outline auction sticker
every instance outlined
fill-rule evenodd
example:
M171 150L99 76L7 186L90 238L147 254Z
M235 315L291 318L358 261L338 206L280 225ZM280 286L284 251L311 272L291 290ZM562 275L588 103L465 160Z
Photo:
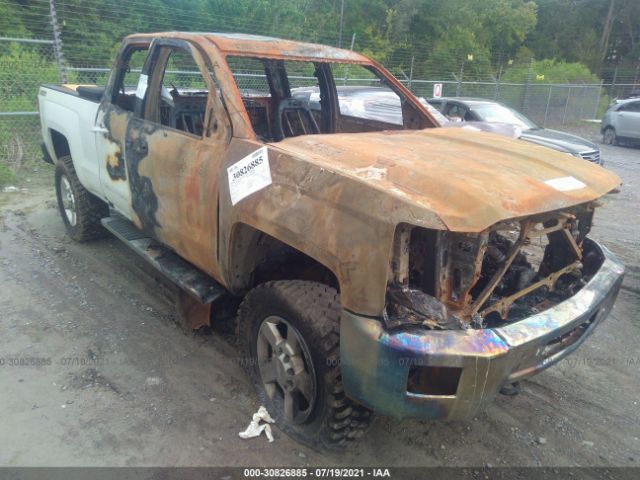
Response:
M136 93L136 97L143 100L147 89L148 81L148 76L144 74L140 74L139 79L137 86Z
M236 204L243 199L255 192L264 188L272 183L267 147L262 147L227 168L230 194L232 205Z
M572 176L568 176L566 177L561 177L548 180L544 182L546 184L557 190L562 192L575 190L585 188L586 184Z

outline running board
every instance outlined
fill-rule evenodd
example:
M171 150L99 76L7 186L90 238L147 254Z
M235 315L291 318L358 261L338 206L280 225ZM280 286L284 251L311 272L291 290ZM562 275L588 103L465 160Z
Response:
M220 297L226 294L226 290L213 279L166 247L139 230L133 223L120 216L111 216L102 219L101 223L105 228L153 266L158 272L196 299L200 303L205 305L210 304Z

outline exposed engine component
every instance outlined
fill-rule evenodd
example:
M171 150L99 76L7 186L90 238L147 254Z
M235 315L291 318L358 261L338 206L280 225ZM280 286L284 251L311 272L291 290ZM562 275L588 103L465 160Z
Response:
M387 304L384 314L384 319L388 329L404 325L420 325L435 329L461 329L469 327L462 319L450 313L445 305L434 297L416 289L404 288L392 284L387 291Z
M585 285L597 260L591 258L592 252L583 252L583 241L591 227L594 205L588 204L567 211L550 213L517 221L503 222L480 234L469 234L434 231L406 226L399 227L396 237L396 259L393 265L393 280L389 285L385 321L391 326L418 324L436 329L483 328L511 322L546 309L573 295Z

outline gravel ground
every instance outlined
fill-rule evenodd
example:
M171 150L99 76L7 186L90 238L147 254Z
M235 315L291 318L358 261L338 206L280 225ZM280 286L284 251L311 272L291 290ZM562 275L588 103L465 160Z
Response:
M624 179L623 191L606 199L597 216L593 234L626 262L627 276L611 316L573 356L525 383L520 396L499 398L486 412L469 422L418 422L377 418L367 437L349 452L327 455L304 448L275 429L275 442L270 444L263 438L242 441L236 433L244 429L258 405L238 362L232 339L221 334L185 335L175 325L171 289L159 282L132 252L112 238L80 245L66 239L50 187L36 186L24 193L0 193L0 357L5 363L0 368L0 466L274 466L278 465L485 466L637 466L640 462L640 355L638 348L640 293L640 149L602 146L607 165ZM597 126L578 127L581 134L597 137ZM16 358L27 359L36 365L9 365Z

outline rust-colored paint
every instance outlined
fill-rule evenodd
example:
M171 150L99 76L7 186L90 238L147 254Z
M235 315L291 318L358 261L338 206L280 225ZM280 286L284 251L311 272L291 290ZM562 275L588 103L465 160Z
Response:
M211 304L204 305L200 303L187 293L181 290L179 290L176 297L176 308L179 324L185 332L189 332L200 329L202 327L210 325Z
M170 33L129 36L127 42L149 42L155 38L170 38L190 41L202 71L212 70L218 84L209 81L207 111L216 117L218 128L209 136L198 137L145 121L133 126L112 122L112 130L125 128L128 141L146 144L145 153L135 153L135 165L129 164L132 151L124 148L137 223L235 293L247 288L246 279L238 269L246 252L238 248L238 228L242 224L269 235L317 260L335 274L340 286L342 307L359 314L379 316L384 307L395 228L402 223L439 230L479 233L502 221L566 208L594 200L620 185L620 179L605 169L551 150L493 134L456 129L435 129L349 134L306 135L267 145L273 184L231 206L226 168L265 144L257 139L225 58L227 54L376 65L359 54L329 47L241 35ZM587 185L581 189L560 193L544 181L570 175ZM137 198L145 206L149 197L158 203L151 211L141 211ZM390 83L409 95L409 101L421 105L387 72ZM432 119L420 105L426 119Z

